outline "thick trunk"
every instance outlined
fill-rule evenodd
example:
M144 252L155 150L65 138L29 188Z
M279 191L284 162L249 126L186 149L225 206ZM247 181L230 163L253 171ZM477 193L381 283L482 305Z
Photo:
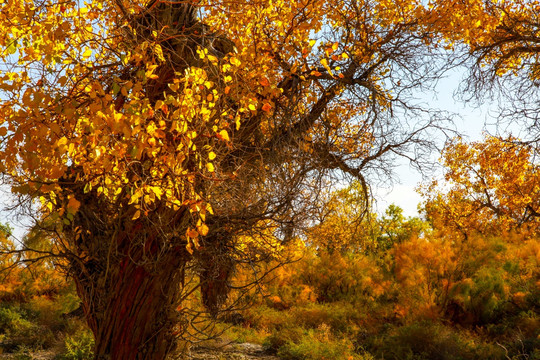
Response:
M175 347L177 334L181 325L180 318L177 311L183 278L182 268L189 260L189 254L181 247L158 252L157 247L149 245L152 241L147 239L144 247L130 247L128 252L110 258L108 263L101 262L92 269L86 264L85 269L74 276L78 292L81 298L87 322L95 337L95 360L158 360L165 359Z

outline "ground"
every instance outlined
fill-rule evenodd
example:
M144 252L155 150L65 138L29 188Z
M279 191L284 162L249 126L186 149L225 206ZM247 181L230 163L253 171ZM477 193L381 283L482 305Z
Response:
M239 344L235 343L222 343L218 345L217 344L210 346L200 346L192 349L185 359L194 360L279 360L279 358L270 355L266 353L261 345L249 343L243 343ZM15 354L0 354L0 360L53 360L57 354L52 351L39 351L27 355Z

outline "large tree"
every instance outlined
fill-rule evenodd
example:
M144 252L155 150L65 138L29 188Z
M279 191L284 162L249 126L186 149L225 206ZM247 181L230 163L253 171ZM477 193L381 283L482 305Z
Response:
M176 337L186 330L189 316L181 301L198 287L204 304L213 315L226 297L229 279L235 263L257 259L278 240L285 241L292 236L296 225L309 218L311 203L324 183L344 175L358 179L367 199L369 179L386 179L391 173L393 159L402 155L418 165L434 144L434 130L441 130L442 114L424 109L414 101L414 92L428 89L441 74L441 53L429 45L433 37L427 25L433 17L418 1L347 0L339 1L153 1L149 3L97 1L83 5L76 1L7 1L0 12L1 71L0 76L0 167L16 194L38 208L42 225L54 238L55 255L66 259L96 341L95 359L163 359L174 349ZM194 287L186 282L186 273L195 271L201 279Z

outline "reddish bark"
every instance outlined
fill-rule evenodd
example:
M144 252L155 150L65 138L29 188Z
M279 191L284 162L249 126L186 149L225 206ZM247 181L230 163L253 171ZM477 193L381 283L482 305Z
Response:
M118 244L114 257L100 259L99 263L92 265L88 261L75 277L78 293L81 298L87 322L95 337L95 360L161 360L166 358L176 346L175 334L179 323L177 308L183 279L182 266L191 258L183 246L163 248L165 246L147 234L143 234L145 240L137 246L133 246L134 238L124 234L118 236L114 243ZM136 225L130 229L136 230Z

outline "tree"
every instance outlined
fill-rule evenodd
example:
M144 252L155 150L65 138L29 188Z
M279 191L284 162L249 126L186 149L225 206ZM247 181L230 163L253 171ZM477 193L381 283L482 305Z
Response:
M186 331L189 314L181 302L199 287L203 302L214 315L226 297L228 280L237 261L251 262L258 250L246 251L242 243L251 236L288 240L298 223L309 219L311 203L324 183L341 174L359 179L365 197L369 196L368 180L374 175L386 179L391 173L391 160L403 155L419 166L434 144L433 130L441 130L442 114L425 110L413 101L413 92L426 89L441 75L440 51L428 47L431 37L424 25L430 16L417 1L280 1L151 1L146 4L119 0L87 3L49 0L38 2L9 0L3 4L0 19L1 70L0 77L0 168L17 194L31 206L37 202L41 225L53 236L56 250L50 256L64 256L84 306L87 322L96 337L95 359L163 359L174 349L176 336ZM185 282L187 272L197 272L201 281L193 287Z
M0 268L10 267L14 264L16 259L15 260L11 251L13 250L14 246L13 242L9 239L13 231L9 224L4 224L0 223L0 247L2 252L0 259Z
M328 199L323 199L319 207L318 222L307 231L307 237L309 245L314 248L318 249L318 253L328 253L332 258L336 253L357 252L366 252L374 247L373 240L373 233L377 232L375 222L376 214L366 214L366 202L370 199L366 199L361 186L360 182L353 182L349 187L334 191L327 195Z
M519 144L515 138L501 138L485 135L483 141L467 143L457 138L446 146L442 160L446 170L443 180L434 182L424 189L426 215L433 228L433 233L417 255L423 259L433 261L432 265L425 269L439 285L433 285L437 290L428 293L438 295L437 305L452 321L464 324L480 323L500 317L501 312L519 312L522 307L534 308L537 301L537 288L529 281L537 275L539 240L539 211L538 192L540 188L538 160L538 149L531 144ZM414 254L410 249L402 248L400 257L405 267L400 271L404 279L413 277L412 265L424 261L419 259L410 261Z
M366 199L359 182L353 182L346 188L334 191L328 195L329 199L324 201L319 207L318 222L308 230L307 235L309 245L333 256L335 252L342 253L361 253L365 254L374 253L380 253L386 251L396 244L414 237L418 237L428 232L430 228L426 222L417 217L405 217L401 208L393 204L386 209L384 215L380 217L375 213L366 213Z
M468 144L457 139L448 145L443 154L444 165L446 169L444 186L440 186L435 180L425 191L426 199L426 211L429 217L441 227L454 229L467 236L474 231L483 234L499 235L511 231L530 232L532 236L537 233L540 215L540 205L537 194L540 188L539 168L536 162L537 151L532 145L518 145L513 138L501 139L487 135L483 141Z

